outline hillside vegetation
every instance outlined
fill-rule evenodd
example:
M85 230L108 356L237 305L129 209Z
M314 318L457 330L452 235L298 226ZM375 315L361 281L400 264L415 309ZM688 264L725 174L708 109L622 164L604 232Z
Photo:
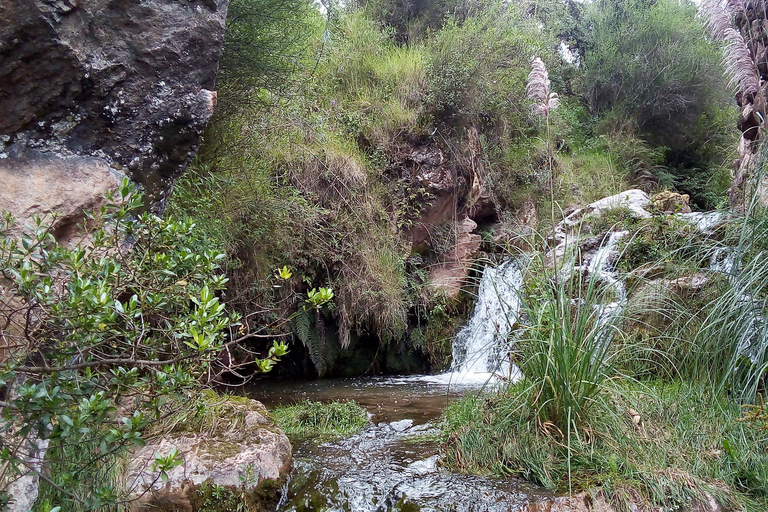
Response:
M673 187L691 195L694 205L711 208L722 198L734 149L733 111L724 82L717 45L707 41L693 5L666 0L647 5L630 2L598 2L582 5L566 2L495 3L490 1L407 4L384 0L339 6L331 3L323 13L297 1L288 23L305 29L305 37L282 41L277 57L251 55L239 49L259 42L233 18L235 37L226 49L222 67L222 105L194 169L177 184L170 211L191 216L227 248L230 303L262 324L276 325L300 307L307 291L320 286L333 289L333 300L323 312L298 321L307 328L297 332L313 361L309 366L296 349L292 356L298 372L334 373L342 346L371 347L372 352L414 353L422 365L445 366L453 327L466 309L466 295L444 294L429 284L430 269L452 260L463 219L473 219L489 242L499 233L529 233L536 225L519 230L521 208L536 203L540 212L550 212L551 191L560 211L637 185L650 191ZM532 113L525 88L533 56L544 58L562 105L552 116L553 177L547 165L547 143L541 120ZM263 74L262 60L284 64L257 82L243 78ZM274 271L287 265L294 277L275 288ZM374 371L401 371L407 368L377 360L368 362ZM233 1L234 12L260 3L253 0ZM482 249L492 254L501 246L485 242ZM542 232L553 221L540 213Z

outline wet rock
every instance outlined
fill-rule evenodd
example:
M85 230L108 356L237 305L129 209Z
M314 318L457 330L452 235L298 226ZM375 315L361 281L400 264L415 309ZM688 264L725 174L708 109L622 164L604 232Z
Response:
M218 432L213 435L191 432L176 433L148 444L131 455L127 480L129 488L135 496L140 496L138 510L196 510L194 505L195 491L204 482L246 493L256 493L284 480L291 468L292 450L288 438L265 416L266 412L261 403L251 400L246 404L233 404L232 416L241 416L245 419L238 428ZM162 482L153 466L155 452L166 456L173 449L177 449L184 463L169 471L167 484Z
M681 194L667 190L660 192L651 197L651 205L658 211L670 214L681 213L691 213L690 203L690 198L688 194Z
M430 268L428 279L428 288L433 293L441 293L452 300L457 298L470 273L472 265L478 254L482 240L480 236L472 232L477 228L477 224L469 218L465 218L457 224L456 245L445 257L444 261Z
M11 158L0 159L0 209L10 211L17 220L10 234L18 235L29 230L24 225L32 225L32 217L39 217L52 228L52 232L60 243L67 243L80 234L79 229L87 211L96 209L106 203L105 194L119 185L119 175L101 159L93 157L65 156L26 149L13 151Z
M650 202L650 197L640 189L631 189L618 194L601 199L590 204L583 208L577 209L565 217L565 219L555 226L553 234L548 239L550 246L554 248L547 254L547 264L552 265L555 259L563 258L567 247L578 240L580 234L578 227L586 215L599 216L610 210L617 208L626 208L635 218L644 219L652 217L651 213L646 208Z
M228 0L145 0L139 3L110 0L6 0L0 6L0 90L0 159L13 159L21 150L31 148L65 157L74 155L101 159L106 165L126 172L152 194L156 209L162 209L164 195L195 153L201 135L216 103L214 84L223 38Z
M566 496L537 500L522 507L519 512L616 512L615 508L600 495L595 496L581 492L570 497ZM706 493L706 501L695 502L687 512L722 512L726 511L712 495ZM628 503L628 511L633 512L642 512L650 509L637 503Z
M412 427L414 423L412 419L405 419L397 421L392 422L388 425L397 432L403 432L408 429Z
M538 500L528 504L521 508L519 512L615 512L615 509L603 499L599 497L595 498L585 493L578 493L571 497L565 496L547 499Z

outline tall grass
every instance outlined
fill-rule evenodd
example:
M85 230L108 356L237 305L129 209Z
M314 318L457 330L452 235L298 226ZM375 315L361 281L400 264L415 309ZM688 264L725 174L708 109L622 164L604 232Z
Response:
M713 395L708 387L697 383L656 381L645 383L612 380L578 431L572 433L570 443L537 426L537 410L530 405L530 390L523 381L495 396L471 396L449 406L445 414L445 437L443 464L461 472L519 476L530 482L558 492L583 492L606 499L617 511L644 510L696 510L695 503L707 503L712 495L726 510L763 512L768 505L768 454L759 448L765 441L765 433L739 420L741 413L739 406ZM638 424L627 412L631 410L639 414Z
M755 190L744 215L731 221L731 231L724 241L724 246L720 254L732 258L733 266L724 269L729 284L708 306L706 315L694 340L695 348L690 361L692 370L698 377L708 379L718 392L728 392L736 399L747 402L755 402L758 393L766 391L766 377L768 369L768 208L761 203L759 191ZM765 173L764 169L753 177L759 184ZM764 147L762 158L763 163L766 157Z
M513 349L513 358L533 392L530 396L542 424L556 426L564 435L578 427L588 414L611 375L611 359L617 354L609 350L610 340L617 331L620 318L617 310L612 310L610 303L617 298L616 291L595 273L586 275L577 269L571 272L560 272L557 278L549 272L533 268L539 272L532 278L523 305L523 328Z

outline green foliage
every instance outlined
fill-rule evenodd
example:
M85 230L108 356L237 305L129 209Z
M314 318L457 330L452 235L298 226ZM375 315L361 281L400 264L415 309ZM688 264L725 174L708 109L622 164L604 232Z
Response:
M595 235L602 234L611 231L617 231L631 229L637 224L637 219L633 212L628 208L624 207L616 207L602 212L598 215L592 214L588 214L584 216L581 222L581 230L585 232L585 228Z
M533 280L526 291L523 310L524 323L512 350L512 359L524 375L524 381L532 391L528 396L533 402L529 405L536 410L541 423L551 425L564 433L577 430L587 417L598 396L604 392L605 383L611 376L611 360L615 355L609 350L610 340L618 330L619 317L605 305L613 299L613 290L602 285L597 274L591 274L584 283L580 273L574 271L569 277L555 275L535 266Z
M460 24L455 18L448 21L445 26L429 43L430 60L427 70L427 81L429 88L425 101L426 110L437 122L456 127L481 124L501 130L501 134L518 133L527 127L527 105L523 96L530 57L542 49L541 34L536 32L531 20L524 18L514 5L507 4L495 4L468 17Z
M588 9L588 21L592 28L590 44L584 62L590 109L599 116L612 110L631 117L643 134L652 134L666 145L685 144L687 131L706 110L708 101L717 102L723 98L720 59L716 48L703 38L703 26L692 3L663 0L649 3L632 0L610 1L593 2Z
M221 108L229 112L251 102L265 101L272 94L281 95L289 92L288 82L294 79L296 70L301 68L308 55L311 35L317 30L321 17L313 2L306 0L233 0L229 2L223 49L219 67L218 80Z
M325 403L308 401L304 401L293 405L276 407L272 413L278 424L287 435L300 438L313 437L344 437L356 433L368 424L368 415L364 408L355 402L351 401L342 402L334 401Z
M516 475L554 491L585 491L602 496L618 510L631 510L632 504L640 508L688 509L694 501L707 502L707 492L727 508L758 512L768 507L768 455L757 448L763 442L764 432L740 421L741 412L738 406L710 394L705 386L680 382L651 382L643 385L622 381L608 383L609 392L596 397L592 412L568 440L559 432L537 421L538 409L530 405L536 392L523 381L498 395L487 397L471 396L447 407L444 417L444 465L463 472L490 472L501 475Z
M311 360L320 377L324 376L327 370L326 353L326 344L324 328L324 322L319 311L307 308L300 308L291 318L292 327L295 335L302 343L308 351Z
M590 31L584 62L587 102L593 115L599 119L603 130L635 133L657 147L664 148L665 173L655 173L664 186L677 188L690 194L699 205L712 207L717 201L716 195L723 192L721 182L712 179L712 174L719 174L730 162L737 135L732 128L734 113L724 83L719 53L714 45L703 37L703 28L694 3L671 0L648 2L604 0L589 4L586 18Z
M169 404L169 399L184 397L217 369L217 352L229 341L230 328L238 326L239 315L229 313L216 295L228 282L218 267L224 256L214 242L200 233L189 219L159 218L147 213L135 214L141 203L126 180L120 185L119 194L87 220L99 226L75 246L58 245L49 228L37 220L31 232L17 237L9 235L13 220L6 214L0 224L0 287L4 347L0 373L4 396L2 415L4 448L0 453L3 463L2 486L28 467L20 451L28 438L42 438L51 441L46 461L58 470L51 473L51 485L60 504L76 504L79 510L97 509L120 500L124 489L115 486L111 469L130 446L144 444L142 433ZM276 360L276 352L267 359Z
M422 38L430 31L435 31L440 29L446 20L454 16L462 19L468 15L470 10L480 8L485 2L474 0L360 0L356 1L372 19L392 29L395 40L401 43L415 42Z
M666 275L673 275L681 270L694 271L708 267L710 254L706 247L706 237L692 224L684 220L664 215L658 215L649 219L643 220L620 243L622 255L618 263L619 268L627 272L645 265L653 265L664 269Z

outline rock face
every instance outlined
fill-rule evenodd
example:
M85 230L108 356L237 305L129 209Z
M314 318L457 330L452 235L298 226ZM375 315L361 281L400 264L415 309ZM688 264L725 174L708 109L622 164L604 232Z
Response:
M468 218L464 218L457 226L456 241L455 247L445 256L444 261L430 268L428 282L432 293L443 293L447 298L452 300L457 298L471 270L472 265L478 254L482 239L479 235L473 233L477 226L475 222Z
M17 161L10 166L19 174L25 174L24 165L45 162L48 152L62 157L77 156L96 158L145 186L158 210L162 209L164 197L173 181L194 155L202 133L216 103L214 84L223 38L228 0L3 0L0 4L0 115L0 159Z
M53 234L60 243L69 242L84 219L84 212L98 208L107 202L102 196L119 184L118 175L101 159L93 157L70 156L66 157L51 153L24 154L15 151L10 158L0 160L0 203L1 208L13 212L18 219L10 235L18 235L27 230L23 226L33 217L38 217L51 226Z
M128 485L133 495L140 496L138 510L163 510L196 511L197 488L205 482L240 492L255 493L269 483L278 484L287 476L291 466L292 450L288 439L267 417L263 404L249 399L246 403L233 403L226 415L227 428L219 432L207 433L181 432L148 444L132 455L129 468ZM166 456L175 447L184 463L168 471L168 483L163 483L153 465L156 453Z

